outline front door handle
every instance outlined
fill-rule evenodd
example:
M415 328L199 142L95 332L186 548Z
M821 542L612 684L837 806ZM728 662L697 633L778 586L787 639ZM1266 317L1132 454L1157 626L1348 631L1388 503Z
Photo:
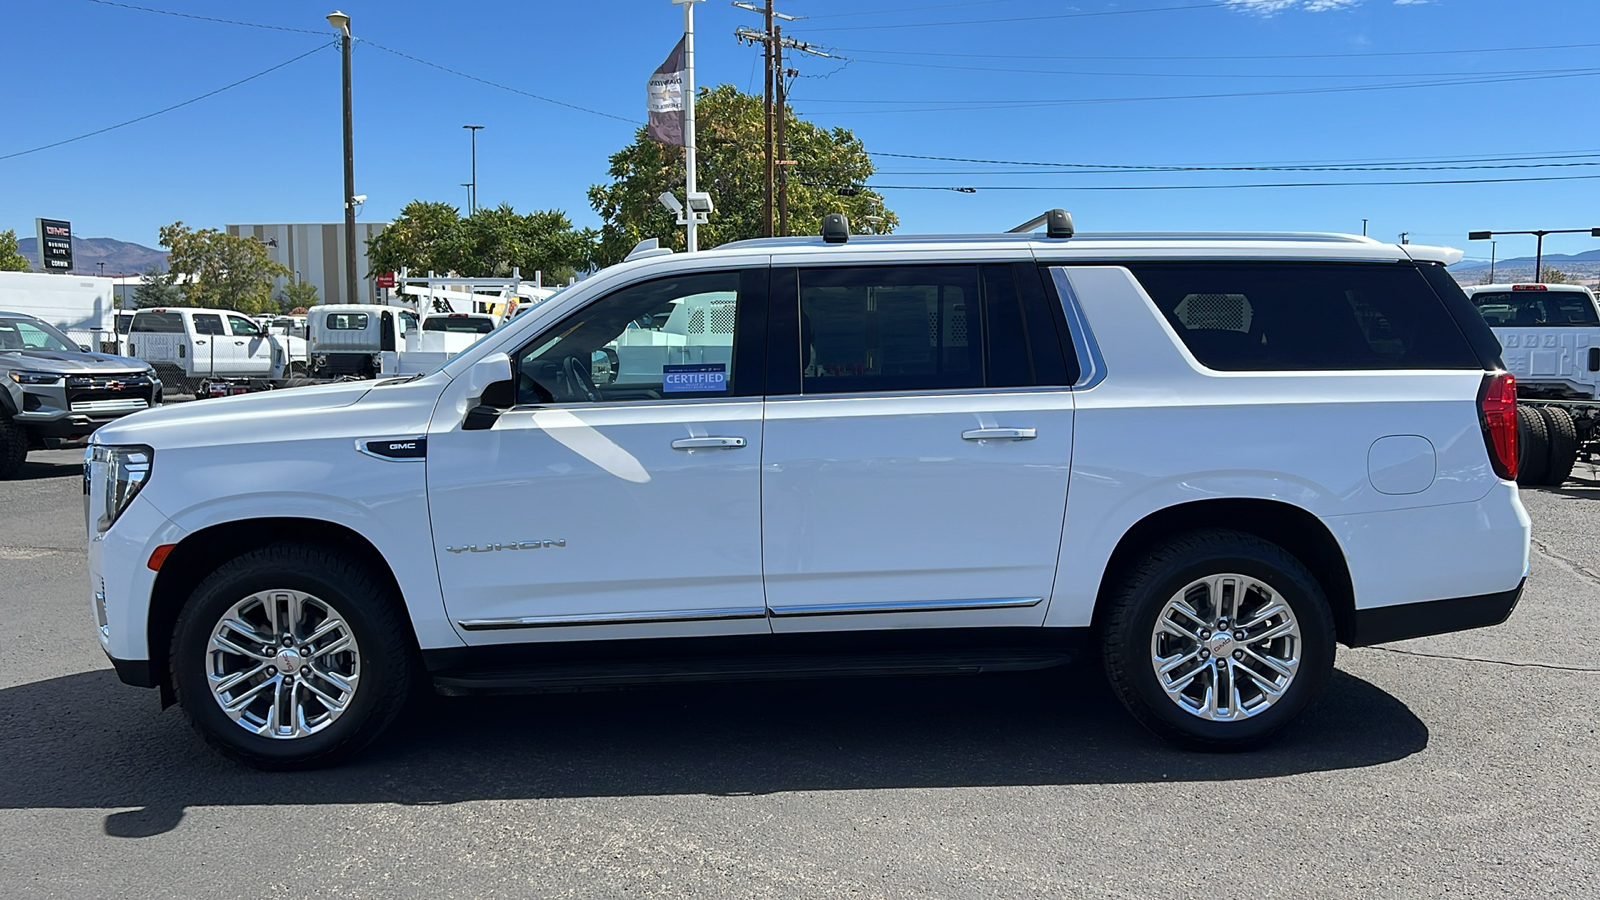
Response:
M694 437L677 439L671 442L671 448L681 450L706 449L732 449L745 447L748 443L744 437L722 436L709 436L707 437Z
M1036 439L1036 428L1001 428L984 428L968 430L962 433L962 439L972 441L995 440L1008 440L1015 441Z

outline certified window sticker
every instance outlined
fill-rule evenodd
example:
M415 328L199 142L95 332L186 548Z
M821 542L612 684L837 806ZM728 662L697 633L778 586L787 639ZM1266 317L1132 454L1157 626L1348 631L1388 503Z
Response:
M728 390L726 364L692 364L690 365L664 365L663 370L663 393L724 392Z

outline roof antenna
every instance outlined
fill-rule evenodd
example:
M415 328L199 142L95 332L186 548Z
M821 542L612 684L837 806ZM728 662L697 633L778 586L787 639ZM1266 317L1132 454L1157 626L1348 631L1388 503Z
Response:
M848 218L843 213L829 213L824 216L822 223L821 234L824 242L832 244L848 242L850 234Z

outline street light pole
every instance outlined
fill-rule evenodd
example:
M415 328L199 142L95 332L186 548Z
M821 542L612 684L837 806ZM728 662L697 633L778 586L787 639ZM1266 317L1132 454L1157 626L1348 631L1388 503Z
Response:
M352 40L349 16L337 10L327 16L328 22L341 36L343 96L344 205L345 231L346 303L359 303L356 266L355 195L353 161L352 71L351 66Z
M1495 279L1497 248L1497 241L1491 240L1491 262L1490 283L1494 283Z
M463 128L469 130L471 137L471 175L469 205L469 215L476 210L476 173L475 140L477 131L482 129L486 126L476 125L462 125Z
M1543 279L1542 264L1542 247L1543 237L1549 234L1582 233L1587 233L1596 238L1600 238L1600 228L1590 228L1588 229L1544 229L1513 231L1473 231L1468 234L1468 240L1488 240L1497 235L1518 234L1533 235L1537 238L1536 251L1536 261L1533 283L1542 283ZM1493 273L1493 255L1492 257L1491 277Z
M693 209L697 190L694 58L694 30L693 9L698 0L671 0L676 5L682 5L684 10L685 77L684 81L685 103L684 126L686 177L686 201L689 207L689 215L686 224L686 251L692 253L698 250L697 217Z

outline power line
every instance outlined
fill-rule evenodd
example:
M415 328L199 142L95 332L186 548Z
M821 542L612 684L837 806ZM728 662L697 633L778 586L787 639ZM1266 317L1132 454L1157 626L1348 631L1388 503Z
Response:
M983 186L892 185L870 184L862 186L874 190L924 190L975 193L982 191L1140 191L1219 190L1273 188L1298 188L1445 185L1465 185L1593 180L1600 179L1600 175L1578 175L1574 176L1538 176L1511 178L1334 182L1254 183L1205 185L1121 185L1075 186L1053 185L1005 185Z
M853 61L861 64L960 71L1024 74L1063 75L1108 78L1250 79L1254 80L1367 78L1427 78L1515 76L1591 72L1590 68L1504 70L1500 71L1476 71L1389 73L1221 73L1195 72L1117 72L972 66L878 60L852 57Z
M322 35L324 31L264 24L218 18L140 6L108 0L86 0L89 2L111 7L215 23L286 32Z
M374 42L365 38L354 38L360 43L411 61L426 66L485 85L577 111L620 121L637 126L645 124L633 119L581 106L527 91L456 70Z
M1576 151L1542 151L1530 155L1510 156L1479 156L1475 155L1436 157L1388 158L1372 160L1350 160L1215 164L1267 169L1282 166L1302 166L1319 165L1352 167L1390 165L1402 163L1432 163L1507 162L1560 159L1583 159L1600 156L1600 149ZM944 156L876 151L865 151L869 156L902 159L1017 166L1044 166L1072 169L1138 170L1161 169L1180 171L1203 167L1209 164L1153 165L1133 165L1049 162Z
M1600 47L1597 43L1572 44L1516 47L1471 48L1442 50L1307 54L1242 55L1199 55L1123 56L986 54L927 51L901 51L864 48L836 47L838 51L848 53L867 53L883 55L931 56L945 58L999 59L1008 60L1125 61L1240 61L1400 57L1588 49Z
M967 2L915 6L862 12L829 14L800 17L809 21L886 15L910 12L922 12L953 8L989 5L1004 3L1017 2L1017 0L967 0Z
M1600 73L1600 69L1590 69L1576 74L1540 75L1500 78L1440 80L1373 85L1338 86L1312 88L1203 94L1042 100L868 100L819 98L794 102L855 104L906 105L948 102L968 104L960 106L926 107L915 109L883 109L834 112L833 115L852 115L898 113L918 113L999 109L1015 110L1031 108L1135 102L1217 99L1379 91L1451 86L1476 85L1591 77Z
M1189 11L1227 8L1233 5L1227 1L1202 4L1101 11L988 19L917 23L901 23L882 25L844 26L825 26L821 28L808 28L807 31L855 31L960 26L1008 23L1107 17L1166 12Z
M0 156L0 161L6 160L75 142L156 117L206 99L264 76L334 45L337 41L331 41L283 62L224 86L184 101L144 115L86 133L51 143Z

